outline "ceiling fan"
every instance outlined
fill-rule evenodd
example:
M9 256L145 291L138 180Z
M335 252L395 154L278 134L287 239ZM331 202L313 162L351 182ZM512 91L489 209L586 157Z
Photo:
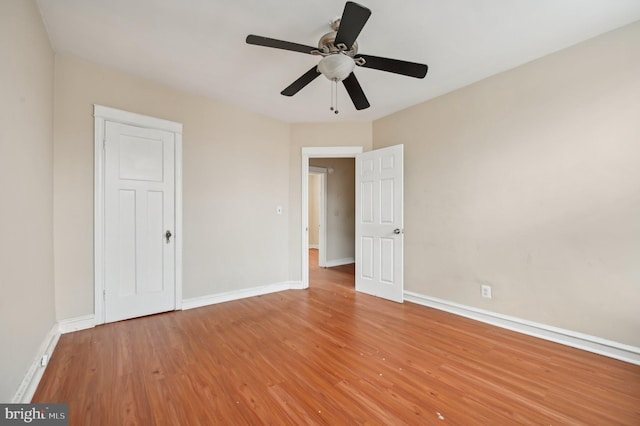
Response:
M368 108L370 105L353 71L356 65L417 78L424 78L428 69L427 65L399 60L362 54L358 53L357 38L371 14L371 10L354 2L347 1L342 16L331 22L332 31L321 37L317 48L310 46L254 35L247 36L246 43L255 45L275 48L309 54L323 56L317 64L281 92L284 96L293 96L321 74L336 84L342 81L356 109L360 110ZM331 108L337 115L338 109L333 106L333 98Z

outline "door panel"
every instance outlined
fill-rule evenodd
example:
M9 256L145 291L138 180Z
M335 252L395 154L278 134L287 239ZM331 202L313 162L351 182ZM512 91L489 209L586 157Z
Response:
M356 197L359 202L356 206L356 290L365 293L399 302L403 302L403 145L398 145L356 155Z
M119 178L125 180L136 180L145 181L162 182L163 176L163 172L165 165L163 159L163 140L121 134L118 141L119 145Z
M361 197L356 196L357 200L359 197L361 200L361 213L359 216L362 223L367 224L372 224L374 220L374 199L373 195L374 187L373 182L363 182L360 184L361 192Z
M380 181L380 196L381 200L380 205L380 222L383 224L394 224L394 191L395 179L384 179Z
M374 278L374 242L373 238L363 236L360 240L360 262L356 262L356 266L360 271L360 276L365 279L369 279L370 280Z
M136 228L135 218L136 192L128 190L122 190L118 191L119 199L118 211L119 229L118 251L113 254L117 256L117 261L119 265L119 283L118 287L119 295L124 296L130 296L135 294L136 280L136 246L135 242Z
M141 284L147 287L142 289L145 292L159 292L163 290L165 283L163 279L163 263L164 231L165 230L162 213L164 202L163 192L159 191L148 191L147 196L146 223L147 227L145 234L147 239L146 244L147 249L146 253L141 253L144 257L146 269L146 279L143 279Z
M107 122L105 129L105 321L109 322L167 311L175 308L175 247L172 239L167 240L164 233L168 230L174 234L175 210L175 153L174 134L166 131L148 129L117 123Z
M381 283L393 285L394 283L394 270L395 252L394 254L395 238L380 238L380 264L381 262L380 271L380 279Z

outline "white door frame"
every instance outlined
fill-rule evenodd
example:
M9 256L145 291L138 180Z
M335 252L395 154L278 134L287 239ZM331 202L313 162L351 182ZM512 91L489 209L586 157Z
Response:
M302 288L309 288L309 265L308 220L308 210L309 196L308 192L309 178L309 158L354 158L359 154L363 152L363 147L359 146L339 146L335 147L302 147L302 166L301 170L302 190L302 201L301 242ZM360 202L356 199L356 203Z
M175 230L174 234L175 254L175 309L179 311L182 307L182 187L182 124L94 104L94 321L96 325L105 323L105 306L104 302L105 282L105 240L104 236L105 222L105 150L105 122L110 121L144 128L157 129L172 132L175 136Z
M318 261L320 267L326 267L327 232L327 184L328 168L311 166L309 168L309 174L314 174L320 177L320 192L319 223L320 227L318 239L318 255L319 253Z

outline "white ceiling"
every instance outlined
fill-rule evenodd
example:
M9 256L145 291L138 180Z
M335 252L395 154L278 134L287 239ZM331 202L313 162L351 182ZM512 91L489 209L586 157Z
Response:
M422 80L365 68L357 68L355 72L371 104L369 109L356 111L342 85L338 92L340 115L334 115L329 109L331 99L330 82L321 76L293 97L279 95L282 90L318 62L320 57L245 44L246 35L253 34L315 46L322 35L330 30L329 21L342 14L345 0L37 0L54 49L58 53L76 56L180 89L227 102L289 122L360 121L373 120L456 89L640 19L640 0L359 0L373 12L358 39L360 53L429 64L428 76Z

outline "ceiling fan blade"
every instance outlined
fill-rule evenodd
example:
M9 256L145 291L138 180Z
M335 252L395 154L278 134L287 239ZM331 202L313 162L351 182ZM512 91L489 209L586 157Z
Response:
M354 2L348 1L345 5L336 37L334 42L336 45L341 43L345 44L348 50L351 48L371 14L371 10Z
M347 78L343 80L343 83L356 109L357 110L367 109L370 105L353 71Z
M279 40L261 36L253 35L248 35L246 39L246 43L249 44L280 49L310 54L312 51L317 50L317 48L310 46Z
M428 65L399 60L359 54L354 57L366 59L363 67L375 69L413 77L418 78L424 78L428 69Z
M318 71L316 66L312 68L295 81L281 92L282 95L287 96L293 96L312 81L316 78L321 75Z

